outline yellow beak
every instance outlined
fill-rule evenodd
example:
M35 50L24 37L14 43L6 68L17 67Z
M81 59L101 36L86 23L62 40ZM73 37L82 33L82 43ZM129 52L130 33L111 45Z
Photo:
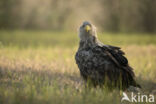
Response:
M88 33L89 30L91 30L91 28L88 24L87 26L86 24L85 29Z

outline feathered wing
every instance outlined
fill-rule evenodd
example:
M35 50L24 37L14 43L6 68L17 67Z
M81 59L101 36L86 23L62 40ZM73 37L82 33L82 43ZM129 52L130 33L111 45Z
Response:
M122 48L112 46L108 46L108 52L112 53L111 54L118 62L120 64L123 66L127 66L128 62L127 58L124 56L122 55L126 54L120 49Z
M108 82L108 86L109 84L111 88L112 87L114 86L124 90L130 86L139 87L141 86L135 82L134 77L135 77L132 68L128 65L128 61L127 59L124 55L124 52L118 47L111 46L107 45L95 45L97 46L88 47L78 50L75 57L78 68L79 66L81 76L86 80L89 78L91 79L94 84L94 85L98 85L107 84L107 80Z
M102 46L102 47L100 46L105 54L107 54L107 58L108 56L115 64L120 70L122 81L122 85L123 89L128 88L130 86L138 87L140 88L142 87L138 84L136 82L134 78L135 76L132 68L128 65L128 61L126 57L124 56L125 54L121 49L121 48L113 46L108 45L104 46L106 45Z

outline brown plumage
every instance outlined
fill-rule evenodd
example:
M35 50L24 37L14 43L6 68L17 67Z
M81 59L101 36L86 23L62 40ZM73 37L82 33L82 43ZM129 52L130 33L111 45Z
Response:
M136 83L135 79L135 76L132 68L129 66L127 58L124 56L124 52L118 47L107 45L102 44L97 38L96 30L94 26L88 22L84 22L80 28L79 32L80 42L78 50L75 56L75 59L79 69L81 75L85 81L85 82L89 82L95 87L99 85L101 87L106 86L111 89L114 88L118 88L122 90L125 90L131 86L138 87L140 87L140 85Z

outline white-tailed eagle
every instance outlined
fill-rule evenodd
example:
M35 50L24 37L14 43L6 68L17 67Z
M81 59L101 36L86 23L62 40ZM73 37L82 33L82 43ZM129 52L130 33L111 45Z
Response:
M79 69L81 75L86 82L90 82L94 87L98 86L102 87L106 85L109 88L118 88L121 90L125 90L131 86L138 87L140 88L141 86L135 82L135 76L132 68L129 66L127 58L124 56L124 52L118 47L107 45L105 45L98 40L97 37L96 30L95 26L90 23L86 21L80 26L79 32L79 36L80 40L78 51L76 52L75 59Z

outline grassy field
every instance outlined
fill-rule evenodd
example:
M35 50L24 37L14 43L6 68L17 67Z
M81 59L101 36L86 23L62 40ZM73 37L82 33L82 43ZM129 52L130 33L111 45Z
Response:
M77 33L63 32L39 31L0 31L0 104L120 104L121 96L119 95L119 91L108 92L107 90L99 89L100 88L95 89L85 90L83 82L81 78L80 79L79 71L75 63L74 55L78 47L78 38ZM127 35L123 34L103 33L99 34L99 38L103 43L107 44L120 46L125 51L130 64L134 69L136 76L137 81L143 86L142 90L144 94L156 94L156 35L142 34L129 34ZM156 104L156 98L155 101Z

